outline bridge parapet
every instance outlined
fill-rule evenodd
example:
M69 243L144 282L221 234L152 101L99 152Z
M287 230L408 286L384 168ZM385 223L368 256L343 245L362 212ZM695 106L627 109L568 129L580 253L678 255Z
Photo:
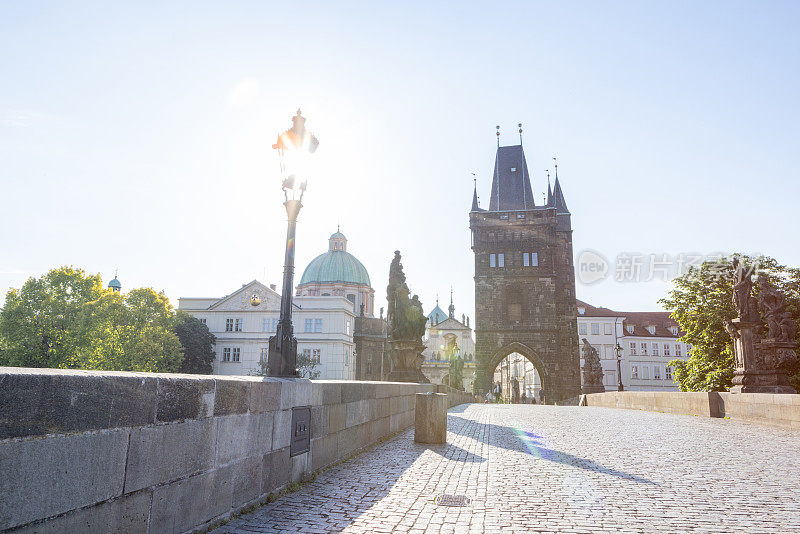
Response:
M184 532L219 521L319 469L343 459L413 424L415 393L442 390L437 385L375 382L317 381L255 377L235 377L13 368L0 368L0 496L0 530L13 529L23 532ZM292 408L310 407L309 450L292 456L289 448L293 437ZM471 401L471 397L450 390L449 406Z
M800 430L800 394L744 393L712 392L659 392L631 391L617 392L610 392L582 395L581 406L594 406L655 411L668 413L692 415L748 421L773 426Z

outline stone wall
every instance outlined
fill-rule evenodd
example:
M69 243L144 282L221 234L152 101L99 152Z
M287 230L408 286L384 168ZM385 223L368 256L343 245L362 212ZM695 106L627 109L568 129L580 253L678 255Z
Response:
M800 395L780 394L745 393L741 394L710 392L695 393L687 392L627 392L609 392L585 395L581 397L581 405L643 410L679 414L694 415L747 421L785 428L800 429Z
M308 474L340 460L413 424L415 393L441 390L442 386L414 384L160 374L0 368L0 528L26 532L183 532L221 520ZM311 406L310 451L290 457L292 407ZM455 391L447 398L450 406L472 399Z

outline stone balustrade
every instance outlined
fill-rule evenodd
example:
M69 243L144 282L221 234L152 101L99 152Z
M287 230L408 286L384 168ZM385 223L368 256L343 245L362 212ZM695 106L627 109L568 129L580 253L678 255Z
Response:
M253 377L233 377L14 368L0 368L0 530L22 532L186 532L224 519L240 510L261 502L269 495L315 471L343 459L413 424L415 393L448 390L448 406L472 401L469 395L436 385L376 382L318 381ZM290 456L292 407L310 406L310 451Z
M661 392L625 391L599 393L583 395L580 402L582 406L594 406L643 410L677 414L694 415L747 421L785 428L800 429L800 394L744 393L710 392Z

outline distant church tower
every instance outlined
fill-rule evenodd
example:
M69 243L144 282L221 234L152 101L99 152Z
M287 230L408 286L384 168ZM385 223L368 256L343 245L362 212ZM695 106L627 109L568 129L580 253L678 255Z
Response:
M475 260L476 360L477 369L475 391L484 392L489 390L495 367L503 358L515 352L523 355L535 365L541 379L546 401L550 403L580 395L580 366L576 314L571 219L557 175L553 190L549 186L546 205L535 206L529 173L521 141L522 128L520 124L520 145L499 146L499 137L488 210L480 208L475 187L470 217L471 242Z
M121 292L122 285L121 284L117 276L118 276L116 270L114 279L111 280L108 285L108 288L113 290L115 292Z

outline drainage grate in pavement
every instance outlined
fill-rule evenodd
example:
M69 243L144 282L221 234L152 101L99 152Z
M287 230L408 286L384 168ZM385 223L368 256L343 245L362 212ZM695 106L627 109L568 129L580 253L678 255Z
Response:
M461 495L441 494L434 497L434 501L437 505L444 506L463 507L469 505L471 501L466 495Z

